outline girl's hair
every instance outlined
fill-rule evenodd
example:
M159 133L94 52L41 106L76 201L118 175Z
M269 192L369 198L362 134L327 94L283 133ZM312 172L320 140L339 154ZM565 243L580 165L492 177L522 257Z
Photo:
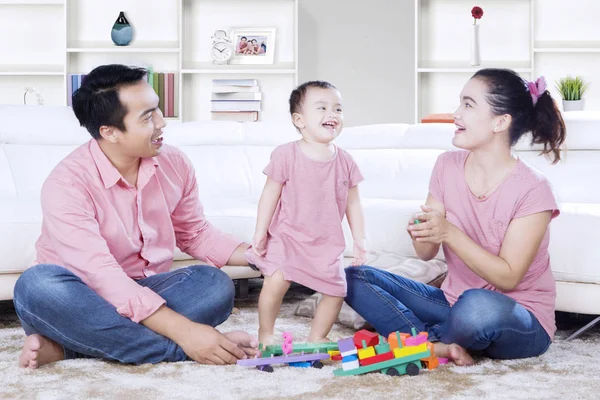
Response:
M294 113L299 113L304 101L306 93L309 88L334 89L338 90L336 87L328 82L324 81L309 81L300 85L292 91L289 101L290 109L290 114L293 116Z
M508 114L513 118L509 128L509 136L511 146L517 143L520 138L527 132L532 132L532 144L543 144L542 154L548 155L552 153L554 165L560 160L560 148L566 138L566 128L562 116L550 94L543 86L543 93L531 93L527 82L512 70L504 69L481 69L472 76L482 80L488 88L486 99L495 115L501 115ZM535 105L533 98L537 98Z

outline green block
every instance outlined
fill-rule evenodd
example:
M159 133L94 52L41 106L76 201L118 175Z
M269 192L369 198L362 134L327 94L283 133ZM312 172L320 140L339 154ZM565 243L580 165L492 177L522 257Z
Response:
M366 373L378 371L386 372L391 368L397 369L401 375L406 373L406 367L408 364L415 363L421 370L420 359L429 357L431 354L428 349L426 352L419 353L378 363L346 371L343 370L343 368L339 368L333 371L335 376L345 376L360 375Z
M375 348L376 354L383 354L391 351L391 346L387 343L383 343L385 344L376 345Z

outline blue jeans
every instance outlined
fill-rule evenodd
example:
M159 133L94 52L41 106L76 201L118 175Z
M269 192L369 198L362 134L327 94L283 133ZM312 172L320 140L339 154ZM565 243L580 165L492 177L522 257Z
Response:
M512 299L504 294L484 289L471 289L464 292L453 306L448 303L442 290L369 266L347 267L346 272L348 288L346 302L381 334L387 337L391 333L397 331L410 333L412 328L429 333L429 341L438 341L449 344L455 343L472 352L480 353L491 358L502 359L526 358L543 354L549 347L551 339L534 315Z
M189 360L181 347L171 340L117 313L116 308L101 297L78 277L64 267L53 265L37 265L25 271L17 281L14 291L14 303L17 314L27 335L36 333L51 339L64 347L65 358L100 358L135 364ZM148 287L165 299L168 307L191 320L206 325L217 326L227 319L233 307L234 287L232 280L221 270L208 266L193 266L148 277L137 281L141 286Z

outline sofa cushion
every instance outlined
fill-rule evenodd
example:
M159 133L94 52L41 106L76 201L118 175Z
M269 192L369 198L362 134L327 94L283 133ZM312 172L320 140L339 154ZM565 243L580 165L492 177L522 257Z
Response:
M393 253L381 252L374 252L370 251L367 256L366 265L377 267L388 272L406 277L422 283L440 285L442 280L446 273L447 269L445 262L440 260L422 261L416 258L399 256ZM337 322L341 324L357 330L367 327L367 322L349 306L345 302L338 316ZM321 293L315 293L297 306L295 313L296 315L313 318L317 306L322 297ZM345 264L349 265L351 258L345 258Z

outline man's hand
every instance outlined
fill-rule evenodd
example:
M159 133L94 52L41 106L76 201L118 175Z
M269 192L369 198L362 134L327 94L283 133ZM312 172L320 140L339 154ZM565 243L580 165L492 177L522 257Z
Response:
M254 337L245 332L241 331L233 331L222 334L228 339L239 347L239 348L245 352L248 357L253 357L259 354L258 345L258 340Z
M201 364L216 365L235 364L237 360L247 358L245 350L239 347L237 343L215 329L207 325L192 323L184 334L183 338L177 342L188 356L195 361ZM239 336L233 336L237 341L247 343Z

